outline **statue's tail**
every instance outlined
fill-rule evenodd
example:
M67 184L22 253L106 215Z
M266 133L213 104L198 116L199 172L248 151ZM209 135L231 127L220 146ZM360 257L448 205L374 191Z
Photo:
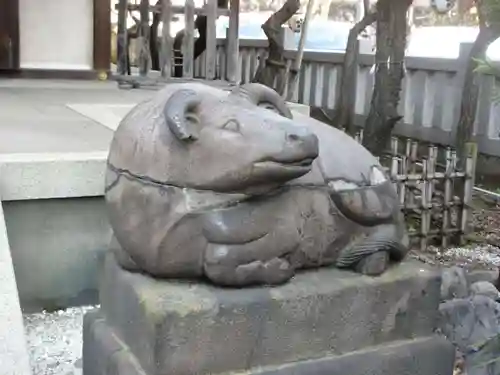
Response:
M373 228L373 231L366 236L361 236L341 251L336 261L336 266L340 268L350 268L366 257L377 252L382 251L388 252L390 259L395 262L401 261L409 251L408 237L404 229L398 227L398 224L385 224Z

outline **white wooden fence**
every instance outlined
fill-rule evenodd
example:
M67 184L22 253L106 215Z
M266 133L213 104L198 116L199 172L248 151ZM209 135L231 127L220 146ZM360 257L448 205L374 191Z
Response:
M462 44L460 51L460 56L456 59L409 57L406 60L407 75L404 81L399 110L404 119L395 128L394 134L445 145L451 145L454 138L454 130L458 120L463 79L462 68L467 60L471 44ZM343 53L309 52L305 51L294 100L300 103L329 110L333 110L339 89L342 70ZM479 151L488 155L500 156L500 107L490 102L493 88L500 88L499 82L492 76L483 75L478 77L481 83L475 127L475 135ZM360 54L357 84L356 111L356 122L362 126L364 118L368 113L373 85L373 76L370 71L374 60L373 54ZM243 83L251 80L259 63L259 59L267 54L267 40L239 40L239 75ZM216 77L225 77L226 71L224 40L219 40L217 50ZM195 76L204 77L204 63L202 55L195 64ZM286 51L287 61L292 62L295 51Z

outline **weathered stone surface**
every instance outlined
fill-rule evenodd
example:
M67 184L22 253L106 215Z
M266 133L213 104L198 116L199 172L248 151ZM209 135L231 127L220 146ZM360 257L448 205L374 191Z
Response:
M101 307L106 319L129 346L141 365L148 374L158 374L160 368L166 375L215 373L263 365L277 364L335 354L341 354L392 341L431 335L437 323L440 294L440 276L423 265L409 261L388 270L384 275L374 278L336 269L325 269L297 274L288 284L276 288L221 289L207 284L157 280L144 275L125 271L117 265L112 255L107 256L101 294Z
M29 364L29 358L24 328L14 270L4 217L2 203L0 197L0 373L4 375L28 375L32 373Z
M468 285L465 271L462 267L454 266L449 268L445 268L442 272L441 297L443 301L449 300L457 298L464 298L468 296Z
M454 363L454 347L443 338L437 337L428 338L400 341L384 346L375 347L341 356L301 362L284 366L280 368L257 371L250 373L258 375L366 375L452 375Z
M146 375L138 363L133 354L130 353L125 343L121 342L114 332L105 321L103 316L98 310L85 314L83 325L83 375Z
M408 240L395 189L377 159L360 144L341 131L306 116L293 116L282 97L270 88L257 84L242 85L229 92L197 83L168 84L150 100L141 103L129 112L115 132L107 163L105 196L111 225L121 249L133 263L120 264L125 268L136 268L159 278L205 278L216 284L227 286L274 285L285 283L300 269L334 265L340 268L349 268L364 274L379 274L385 271L391 262L400 262L408 252Z
M451 375L454 361L454 348L446 339L435 336L394 342L389 345L376 346L344 355L336 356L326 356L320 359L294 362L283 365L267 367L253 366L245 362L241 371L231 371L224 374L267 375L377 375ZM134 355L117 336L99 314L93 314L84 321L84 333L87 332L85 337L84 348L91 346L84 361L83 375L163 375L180 374L184 375L201 374L215 374L218 372L206 371L193 372L193 368L178 369L174 372L167 368L159 369L155 372L145 372L138 364ZM198 359L197 353L193 352L192 357L193 362ZM228 342L226 346L230 347L232 343Z
M471 295L482 295L490 298L496 301L500 300L500 293L497 289L492 283L485 281L477 281L470 286L470 289Z
M467 372L467 375L500 375L500 333L487 340L468 352L465 357L465 364Z
M451 300L441 304L439 308L441 315L441 320L440 327L444 335L451 341L466 355L471 350L475 351L475 348L494 336L500 334L500 305L488 297L481 295L477 295L468 298Z
M450 300L441 304L439 309L441 314L440 329L445 336L456 345L462 354L467 375L500 375L500 305L496 300L499 294L495 286L486 281L477 281L470 286L471 297Z
M477 270L471 271L466 273L466 277L469 285L471 285L476 282L481 281L486 281L495 284L499 278L499 269L497 268L493 270Z

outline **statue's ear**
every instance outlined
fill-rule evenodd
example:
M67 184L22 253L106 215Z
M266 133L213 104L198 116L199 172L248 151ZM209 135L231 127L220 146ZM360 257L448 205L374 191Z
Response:
M196 135L193 131L193 122L199 121L195 111L202 101L202 98L200 94L193 90L187 89L183 89L172 94L165 104L163 113L167 124L171 132L181 141L193 141L197 139Z

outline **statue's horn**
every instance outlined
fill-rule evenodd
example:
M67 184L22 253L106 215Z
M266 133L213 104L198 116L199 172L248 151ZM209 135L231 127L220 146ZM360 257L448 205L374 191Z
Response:
M291 111L287 105L285 101L277 92L270 88L262 84L256 83L247 83L239 86L232 90L232 94L244 97L248 100L256 105L269 104L275 108L282 116L292 119L293 117Z

